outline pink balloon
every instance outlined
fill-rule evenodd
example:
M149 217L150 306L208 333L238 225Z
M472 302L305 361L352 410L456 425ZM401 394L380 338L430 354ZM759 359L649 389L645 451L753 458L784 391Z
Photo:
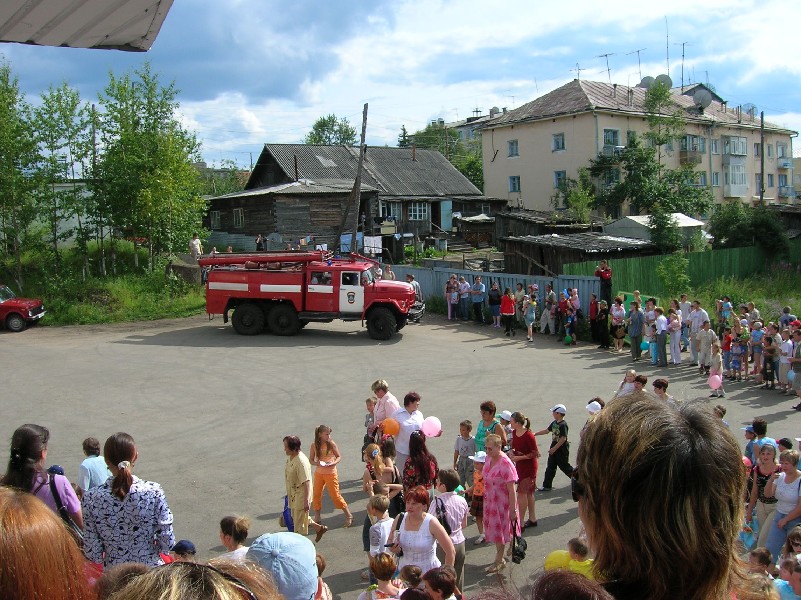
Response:
M711 375L708 380L708 385L712 390L716 390L721 387L722 383L722 379L720 375Z
M438 418L433 416L429 416L424 420L420 430L428 437L436 437L441 433L442 429L441 423Z

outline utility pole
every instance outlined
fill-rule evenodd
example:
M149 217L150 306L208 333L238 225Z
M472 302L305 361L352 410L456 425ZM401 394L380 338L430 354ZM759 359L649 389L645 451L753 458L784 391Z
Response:
M682 49L681 72L681 87L683 93L684 83L684 72L683 74L685 55L685 46L691 43L688 42L675 43L675 45L681 45Z
M765 162L764 139L764 111L761 111L760 116L760 170L761 174L760 179L760 205L764 204L765 178Z
M353 213L351 245L350 246L350 252L354 253L358 252L358 245L357 238L361 192L361 182L364 156L366 152L365 142L368 110L368 103L365 103L363 109L363 116L359 152L359 157L356 176L348 206L352 205ZM347 220L347 211L343 219L343 225Z

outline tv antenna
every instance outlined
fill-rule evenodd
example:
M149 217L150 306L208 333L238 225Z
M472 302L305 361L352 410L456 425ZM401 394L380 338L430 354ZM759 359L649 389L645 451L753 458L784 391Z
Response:
M611 71L609 65L609 59L608 61L609 56L613 56L616 54L614 53L607 53L600 55L596 56L596 58L605 58L606 61L607 71L609 83L611 86Z
M670 71L669 62L669 36L668 21L666 16L665 15L666 37L666 53L667 69L667 73L671 72Z
M686 45L690 45L690 42L682 42L680 43L676 43L673 45L681 45L682 49L681 73L681 83L682 91L683 93L684 81L684 75L683 70L684 72L685 49Z
M580 72L587 69L580 68L578 61L576 64L576 68L574 69L570 69L570 71L572 71L576 73L576 76L579 81L580 79Z
M627 53L626 56L631 55L636 53L637 54L638 62L638 70L640 79L642 79L640 55L641 52L647 49L648 48L641 48L643 49L638 49L634 51Z

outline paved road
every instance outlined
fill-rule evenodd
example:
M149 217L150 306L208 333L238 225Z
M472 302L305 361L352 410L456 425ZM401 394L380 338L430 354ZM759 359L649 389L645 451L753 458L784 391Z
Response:
M577 435L586 418L585 405L596 394L608 399L629 364L627 356L602 352L587 344L569 348L539 336L531 345L520 335L508 340L499 330L467 324L452 324L434 315L419 325L409 324L394 341L377 343L354 323L310 324L297 338L266 336L240 337L219 320L210 322L204 317L122 325L60 328L36 327L18 335L0 332L3 416L0 439L8 440L17 425L30 421L48 426L52 433L47 462L61 464L71 478L76 478L82 439L92 434L102 441L114 431L128 431L137 441L140 455L136 474L162 483L175 516L176 536L194 540L203 559L223 551L218 538L218 519L228 514L244 514L252 517L251 537L278 530L277 519L284 494L282 436L300 434L307 453L317 424L329 424L345 458L339 468L344 495L356 514L355 525L363 520L365 501L360 486L364 401L375 378L386 378L398 398L413 389L422 395L421 411L441 418L446 433L429 445L443 465L449 463L460 419L479 420L478 404L492 398L501 409L520 410L531 418L535 431L549 424L549 407L558 402L567 404L572 441L571 457L575 457ZM542 566L542 557L578 533L579 525L567 478L558 473L553 492L537 497L538 529L527 531L529 557L512 575L518 586ZM341 529L343 517L324 500L324 520L332 529L317 546L329 563L325 578L337 596L350 600L364 587L358 574L365 564L359 528ZM725 400L733 430L759 414L769 420L774 437L801 435L787 397L740 384ZM670 392L683 401L708 395L705 382L691 367L669 368ZM491 547L472 548L475 526L468 527L467 589L489 582L481 569L493 559ZM652 378L649 366L642 371Z

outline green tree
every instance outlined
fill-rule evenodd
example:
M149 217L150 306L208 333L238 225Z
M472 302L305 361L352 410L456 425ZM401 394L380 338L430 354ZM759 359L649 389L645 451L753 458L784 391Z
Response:
M95 177L96 192L102 196L115 232L148 245L151 269L155 254L162 252L173 253L184 247L184 242L200 227L207 203L199 195L199 174L192 164L199 161L199 145L194 134L185 130L175 116L178 108L175 85L162 86L157 75L153 73L148 62L142 68L119 77L110 73L110 81L101 97L103 151L97 162Z
M689 260L683 255L679 253L674 253L664 258L657 267L656 272L668 297L678 298L680 294L686 291L690 285L690 278L688 274Z
M461 157L455 157L451 162L470 182L483 192L484 187L483 166L483 162L482 155L477 152L469 152Z
M716 206L714 211L709 220L708 231L713 237L713 248L724 248L758 246L772 256L786 256L789 251L789 241L782 225L776 214L763 207L752 208L739 202L732 202Z
M406 125L402 125L400 135L399 133L397 147L405 148L411 145L410 137L405 126Z
M79 93L64 82L59 88L50 87L42 97L42 102L34 111L34 124L43 154L40 171L44 184L39 195L40 218L46 219L54 266L54 274L58 273L61 260L59 242L75 236L79 248L86 261L88 232L85 226L85 193L76 183L76 179L89 171L88 161L91 151L91 124L89 108L80 99ZM74 221L78 224L74 227L67 227L65 223Z
M246 173L233 161L229 159L225 159L218 165L213 165L207 168L202 168L199 170L200 176L200 193L204 195L213 196L218 196L236 192L243 190L246 182Z
M345 117L339 118L334 114L329 115L318 118L313 125L311 130L304 140L304 144L325 145L339 145L354 146L357 142L357 134L356 130Z
M465 155L465 150L458 133L455 129L449 128L436 122L428 124L424 129L417 131L411 135L411 141L416 147L425 149L436 150L450 160L453 157Z
M676 220L671 213L664 210L661 204L656 204L652 209L649 216L649 225L651 240L657 247L662 254L674 252L682 247L683 239L682 234L677 226Z
M568 177L551 198L551 202L555 209L564 208L571 212L578 222L585 223L589 222L591 212L596 200L595 188L590 175L589 169L580 167L578 180Z
M32 111L19 89L18 81L9 64L3 61L0 66L0 255L10 254L16 283L21 292L24 287L22 272L22 251L30 237L30 229L36 218L36 196L40 183L37 173L41 158L32 121Z

